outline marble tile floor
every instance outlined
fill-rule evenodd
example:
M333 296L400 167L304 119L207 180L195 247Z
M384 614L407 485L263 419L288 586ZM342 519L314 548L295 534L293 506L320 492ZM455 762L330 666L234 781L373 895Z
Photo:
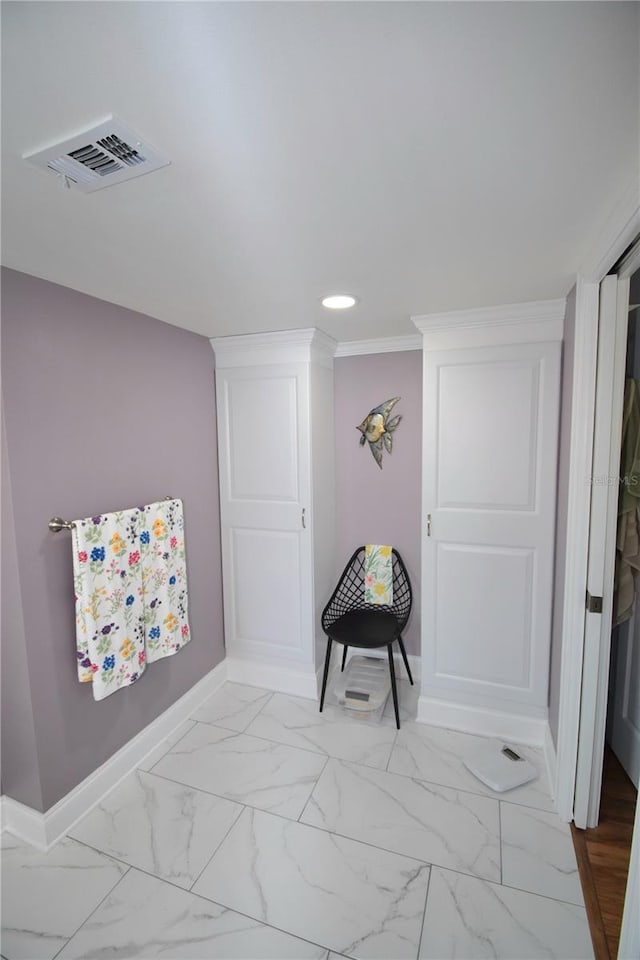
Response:
M360 720L329 703L321 716L316 702L228 682L46 854L35 851L5 832L2 839L2 958L9 960L104 960L108 958L161 957L177 960L298 958L384 960L446 960L450 958L589 958L593 955L570 831L554 814L541 751L524 748L540 773L535 782L504 794L495 794L465 770L462 757L473 752L477 737L415 723L416 689L401 681L402 730L396 731L390 703L380 722Z

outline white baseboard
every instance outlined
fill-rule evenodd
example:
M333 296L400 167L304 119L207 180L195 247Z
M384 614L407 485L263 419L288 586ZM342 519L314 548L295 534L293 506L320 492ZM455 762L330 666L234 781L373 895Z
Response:
M231 657L227 657L225 661L227 668L227 680L261 688L314 700L318 698L318 687L315 672L311 667L300 669L286 665L276 665L263 662Z
M549 724L547 722L545 732L545 737L543 746L549 786L553 800L555 801L557 794L557 757L556 750Z
M422 695L418 701L417 722L448 728L482 736L498 737L520 744L541 747L545 745L548 726L546 718L535 717L509 713L481 707L447 701Z
M223 660L178 700L46 812L42 813L5 796L1 798L0 814L2 830L7 830L19 838L40 849L47 850L64 835L125 777L141 763L148 754L154 750L210 696L227 680L227 661Z
M0 798L0 820L2 832L7 830L20 839L41 850L47 850L52 844L47 842L46 815L27 806L3 794Z

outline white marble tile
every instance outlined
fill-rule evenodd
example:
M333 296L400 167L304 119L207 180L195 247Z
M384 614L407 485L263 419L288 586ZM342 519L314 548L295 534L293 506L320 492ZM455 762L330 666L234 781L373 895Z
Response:
M485 878L500 882L500 858L498 802L491 799L341 761L330 760L322 774L300 821L382 848Z
M249 724L261 710L272 695L272 691L235 683L227 682L200 707L193 715L194 720L206 722L239 732L244 732Z
M403 960L416 957L430 868L425 864L258 811L246 809L238 820L194 887L194 891L246 914L341 953L355 957Z
M324 765L326 759L306 750L300 750L242 734L235 734L207 724L198 723L175 747L155 765L154 773L193 787L211 792L223 797L293 818L299 816Z
M344 716L342 711L332 707L320 713L318 702L280 694L275 694L259 715L247 729L247 733L292 746L314 751L323 755L346 759L370 766L385 769L396 734L395 727L387 724L363 722L352 716Z
M138 769L149 771L159 759L167 753L169 749L183 737L194 725L196 721L188 720L184 722L156 748L150 752L138 766Z
M534 809L501 802L501 811L503 881L505 885L581 905L583 900L577 864L569 825L561 822L557 815Z
M130 775L69 832L72 837L141 869L186 888L191 886L242 810L239 804L162 778L154 774L139 770Z
M423 960L499 958L503 960L539 960L543 958L582 960L593 957L589 928L585 910L581 907L513 889L434 867L431 876L419 957Z
M485 785L464 766L463 759L474 755L474 749L478 743L485 743L486 739L469 734L417 723L406 723L399 731L388 766L388 771L468 791L550 811L555 810L550 793L542 750L511 744L519 753L532 762L538 771L538 779L504 793L497 793ZM504 741L494 740L498 747L504 746Z
M132 869L70 941L60 955L60 960L128 960L135 957L160 957L184 960L232 960L236 958L262 960L325 960L325 948L298 939Z
M2 953L10 960L50 960L122 877L128 868L70 839L63 839L45 854L4 833L2 839Z

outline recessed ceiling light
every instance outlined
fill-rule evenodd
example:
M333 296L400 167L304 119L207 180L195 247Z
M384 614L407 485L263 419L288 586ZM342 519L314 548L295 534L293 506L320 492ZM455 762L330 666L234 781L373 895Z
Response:
M333 295L327 296L322 299L322 305L330 309L334 309L338 310L350 308L356 304L356 298L350 295L342 294L337 294Z

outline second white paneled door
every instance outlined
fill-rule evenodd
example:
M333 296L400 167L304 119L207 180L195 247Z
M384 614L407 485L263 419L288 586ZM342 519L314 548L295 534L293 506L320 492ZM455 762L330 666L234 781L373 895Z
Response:
M290 332L225 338L212 341L216 355L217 399L225 635L229 678L311 697L317 696L316 659L320 629L318 607L334 574L333 541L333 446L325 440L333 420L333 354L335 343L315 329Z
M547 714L550 631L552 599L561 325L531 320L531 339L557 331L555 340L527 342L521 319L512 326L502 318L494 325L485 311L480 331L466 326L456 334L455 322L443 337L426 323L424 331L423 541L422 650L423 679L420 714L422 720L520 739L542 741ZM463 344L476 339L477 346L440 349L450 342ZM562 315L562 306L553 301L554 315Z
M298 424L305 423L308 406L308 381L304 364L278 364L259 372L254 368L225 370L219 372L220 448L225 450L220 478L221 496L225 505L222 521L224 568L230 574L226 584L226 625L235 655L302 660L310 656L303 639L311 635L311 582L310 551L303 546L310 530L308 431L299 431Z

